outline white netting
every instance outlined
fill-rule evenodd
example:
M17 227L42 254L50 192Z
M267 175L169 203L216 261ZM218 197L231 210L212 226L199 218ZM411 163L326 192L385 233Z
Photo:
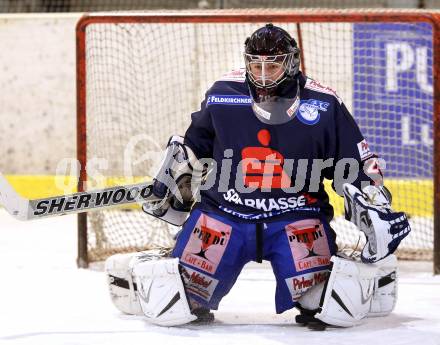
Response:
M86 80L87 156L106 177L137 176L150 177L170 134L183 134L189 123L191 112L197 110L206 90L221 75L242 65L243 40L264 23L204 24L89 24L86 30ZM419 258L429 258L432 254L433 233L432 178L432 91L425 87L433 82L424 73L432 73L432 32L428 24L406 24L394 27L384 24L301 23L300 27L306 74L335 89L353 114L374 151L381 152L388 163L388 185L393 192L395 208L410 213L413 232L400 251ZM88 225L90 260L99 260L110 253L172 243L171 234L176 231L137 210L89 213ZM354 245L358 239L358 232L342 219L342 199L335 201L336 216L335 225L342 245ZM298 39L297 24L279 24ZM390 76L398 79L390 81L383 80L381 76ZM108 165L99 165L100 159L107 161ZM394 67L393 74L386 71Z

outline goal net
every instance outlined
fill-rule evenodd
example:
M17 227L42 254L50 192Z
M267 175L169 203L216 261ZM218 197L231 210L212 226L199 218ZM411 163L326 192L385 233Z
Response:
M405 211L409 216L413 231L400 247L399 256L403 258L432 259L434 237L433 130L434 107L433 82L434 21L431 16L398 12L320 11L222 13L210 14L200 12L194 15L122 14L84 17L77 26L78 59L78 156L83 168L87 161L87 176L82 170L80 188L86 189L150 179L168 139L173 134L183 135L190 122L190 114L198 109L206 91L214 81L229 71L243 67L244 39L268 21L285 28L298 42L302 51L302 69L306 75L336 90L358 123L372 150L386 160L386 185L393 193L393 208ZM79 215L79 265L101 260L114 253L137 250L159 246L172 246L177 229L147 215L135 208L124 208ZM354 247L362 237L352 225L343 219L343 200L332 192L327 182L327 189L335 209L335 219L332 224L337 233L340 247Z

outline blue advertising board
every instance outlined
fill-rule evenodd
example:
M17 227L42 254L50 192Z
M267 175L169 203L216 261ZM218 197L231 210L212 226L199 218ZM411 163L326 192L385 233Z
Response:
M432 26L426 23L407 24L393 23L357 24L353 24L353 114L372 150L386 160L386 176L398 178L432 178L433 155L432 134L433 122L432 59Z

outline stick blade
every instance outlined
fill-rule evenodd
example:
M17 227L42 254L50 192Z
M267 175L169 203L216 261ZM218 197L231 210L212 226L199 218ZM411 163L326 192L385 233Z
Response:
M0 206L3 206L9 214L20 220L28 220L28 213L29 201L19 195L3 175L0 172Z

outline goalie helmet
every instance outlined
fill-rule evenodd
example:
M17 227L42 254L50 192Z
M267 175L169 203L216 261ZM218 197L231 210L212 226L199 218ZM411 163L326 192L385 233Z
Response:
M287 79L294 79L299 71L300 60L299 55L300 51L295 40L284 30L271 24L266 24L265 26L255 31L245 42L245 58L247 77L251 84L257 88L270 89L279 85Z
M267 124L281 124L289 121L293 119L299 106L299 86L298 77L300 61L299 55L300 51L295 40L284 30L271 24L266 24L265 26L255 31L245 42L245 49L244 58L246 66L246 78L252 99L252 107L254 112L258 119Z

